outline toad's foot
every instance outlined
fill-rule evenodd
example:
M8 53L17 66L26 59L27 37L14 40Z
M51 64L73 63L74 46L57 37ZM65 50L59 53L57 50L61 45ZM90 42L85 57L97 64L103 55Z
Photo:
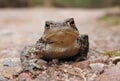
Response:
M45 70L47 68L46 65L47 67L47 62L39 58L42 58L42 54L40 53L41 51L40 50L41 48L40 47L36 45L31 45L33 46L28 46L24 48L21 54L20 58L23 70L24 71L28 71L32 73L34 75L39 74L41 70Z

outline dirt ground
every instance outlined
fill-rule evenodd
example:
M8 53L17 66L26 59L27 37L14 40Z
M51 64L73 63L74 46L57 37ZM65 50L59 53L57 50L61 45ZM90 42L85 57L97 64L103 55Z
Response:
M64 19L73 17L75 20L76 25L78 28L81 34L85 34L84 33L89 35L90 43L90 48L97 50L101 52L106 52L104 51L109 50L120 49L120 25L116 25L116 26L111 25L98 21L98 18L102 16L106 13L107 9L72 9L48 8L35 8L19 9L15 8L17 9L0 9L0 73L1 75L5 75L7 77L12 77L11 74L16 71L20 70L19 54L23 47L27 45L34 44L41 36L44 30L44 25L46 20L52 20L59 21L63 21ZM3 64L5 65L9 64L10 67L3 66ZM14 63L11 64L10 60L14 60Z

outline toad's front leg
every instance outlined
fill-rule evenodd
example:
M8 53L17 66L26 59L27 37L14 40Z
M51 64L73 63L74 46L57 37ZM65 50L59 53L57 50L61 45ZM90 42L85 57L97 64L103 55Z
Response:
M29 46L25 47L21 53L20 58L23 70L23 72L27 71L30 72L35 75L39 74L40 70L42 70L46 69L46 66L47 62L41 59L42 57L42 53L40 45L31 45L33 46Z
M77 61L80 60L84 60L88 57L87 56L89 49L89 40L88 35L84 34L83 34L79 36L77 42L78 40L78 43L80 46L79 52L78 53L75 57L75 58Z

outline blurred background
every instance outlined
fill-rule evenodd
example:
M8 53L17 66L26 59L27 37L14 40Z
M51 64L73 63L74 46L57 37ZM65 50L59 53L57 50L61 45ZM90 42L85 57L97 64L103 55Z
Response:
M33 7L37 6L52 7L75 7L90 8L103 8L107 7L120 6L120 1L118 0L0 0L0 7Z

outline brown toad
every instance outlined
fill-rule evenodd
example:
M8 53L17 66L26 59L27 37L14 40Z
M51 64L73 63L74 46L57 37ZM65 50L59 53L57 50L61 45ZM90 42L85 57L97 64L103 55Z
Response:
M88 37L87 35L80 35L78 29L77 29L73 18L69 18L65 20L63 21L65 22L60 22L46 21L45 26L45 30L41 38L37 41L35 45L33 45L25 47L21 54L20 58L21 60L22 66L24 71L27 71L25 70L32 72L33 74L35 70L37 70L44 69L44 65L46 60L57 59L65 59L69 58L72 59L76 59L80 60L82 59L86 59L89 48L89 44Z

